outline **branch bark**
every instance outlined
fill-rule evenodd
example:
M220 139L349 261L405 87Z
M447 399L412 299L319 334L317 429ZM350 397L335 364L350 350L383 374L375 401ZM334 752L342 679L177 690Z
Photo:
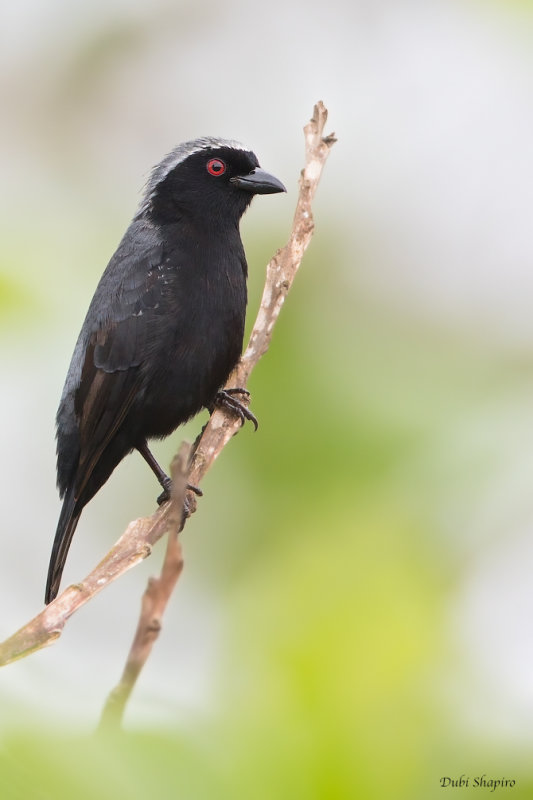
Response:
M123 717L126 705L140 673L151 652L154 642L159 636L163 614L181 573L184 565L181 543L178 538L178 533L182 524L189 462L191 447L183 442L172 464L171 473L173 484L170 504L171 526L168 535L166 552L159 578L150 578L142 599L140 615L136 631L120 681L108 696L101 718L100 727L106 729L119 727Z
M301 173L299 194L291 233L287 244L276 253L268 265L265 285L259 311L246 349L227 383L228 387L246 387L251 372L269 347L273 328L314 231L314 224L311 206L325 162L336 139L334 134L323 136L328 111L320 101L315 105L312 118L304 128L306 155L305 166ZM0 645L0 666L10 663L55 642L59 638L66 623L73 613L107 585L149 555L154 544L168 531L178 532L181 527L181 516L176 518L175 503L167 502L151 516L132 521L112 549L99 564L81 583L71 585L29 622ZM187 480L197 487L220 453L241 425L240 419L222 409L215 409L194 448ZM196 496L189 490L186 494L190 514L196 509Z

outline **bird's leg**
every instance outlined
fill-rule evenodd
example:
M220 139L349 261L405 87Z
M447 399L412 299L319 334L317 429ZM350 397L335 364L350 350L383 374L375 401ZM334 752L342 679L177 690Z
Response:
M137 446L137 449L143 457L155 475L163 490L162 494L157 498L157 502L160 506L164 502L170 499L170 493L172 486L172 479L165 473L156 460L148 447L146 440L142 440Z
M250 396L249 391L243 388L238 387L221 390L215 395L210 411L217 407L226 409L236 414L241 420L243 426L246 420L250 420L253 424L256 431L258 428L258 421L254 414L249 409L247 406L234 396L239 394L244 396L247 400Z
M163 488L163 492L158 496L157 501L159 505L169 500L172 487L172 479L165 473L156 460L148 447L146 440L144 438L136 447L154 473L158 481ZM198 496L202 496L203 492L197 487L191 484L187 484L187 489L192 491Z

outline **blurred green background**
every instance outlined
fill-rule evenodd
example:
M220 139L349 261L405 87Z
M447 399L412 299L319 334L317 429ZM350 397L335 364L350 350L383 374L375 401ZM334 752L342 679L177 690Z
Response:
M242 225L250 269L249 325L255 316L267 260L289 233L303 155L302 129L317 99L325 100L337 136L315 203L316 234L275 331L271 349L252 377L253 409L261 422L257 435L247 426L226 450L204 483L205 496L183 535L186 565L157 643L128 707L124 736L93 736L105 697L120 676L147 577L158 569L163 548L78 613L55 646L2 670L0 677L0 798L311 798L434 798L447 795L440 778L469 776L471 795L475 776L517 782L497 796L533 797L533 587L533 351L531 206L533 200L532 3L349 0L279 2L79 2L23 0L0 10L1 183L0 252L2 559L0 565L1 639L6 637L41 609L48 558L60 505L55 489L54 416L74 342L97 281L134 211L147 170L178 142L204 134L244 140L288 187L288 196L257 199ZM142 460L134 455L123 463L83 514L65 572L65 583L85 576L132 518L152 512L157 489ZM169 463L181 433L155 448L163 463ZM186 427L193 439L204 416Z

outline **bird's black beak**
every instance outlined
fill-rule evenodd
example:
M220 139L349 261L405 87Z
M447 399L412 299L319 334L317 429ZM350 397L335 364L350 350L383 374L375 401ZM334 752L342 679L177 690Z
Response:
M230 178L230 182L242 189L254 194L266 194L282 192L286 192L286 188L277 178L258 167L245 176L235 176Z

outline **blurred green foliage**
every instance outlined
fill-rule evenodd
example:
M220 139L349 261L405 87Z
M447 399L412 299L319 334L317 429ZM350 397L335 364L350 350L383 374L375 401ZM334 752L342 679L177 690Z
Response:
M453 550L443 551L439 526L439 470L441 434L474 411L510 365L487 357L476 344L466 347L438 333L355 300L355 293L343 295L335 278L335 246L327 239L310 251L275 333L272 348L253 376L253 406L262 424L257 435L244 429L209 476L208 498L194 521L195 531L184 536L188 565L212 587L218 585L225 607L221 660L216 667L215 707L180 730L93 736L55 734L40 727L6 735L1 747L0 798L144 798L288 798L315 800L393 798L413 800L440 796L440 776L462 774L466 764L481 763L480 773L498 764L518 781L512 797L531 797L529 779L508 772L509 761L502 758L504 743L489 735L485 745L455 722L440 696L442 673L455 664L445 634L445 604L459 576ZM327 252L330 263L327 281L322 267Z
M57 699L57 715L47 719L1 688L0 800L147 798L289 800L429 800L443 796L439 778L467 774L514 778L513 798L532 798L531 725L520 738L483 684L483 661L463 652L465 633L452 630L458 593L477 559L513 532L514 480L503 469L523 457L531 431L532 364L530 356L497 346L497 336L484 342L474 321L470 329L455 329L453 320L438 323L369 289L363 278L368 265L338 222L353 216L344 196L351 131L340 131L337 174L342 177L317 216L318 231L274 332L272 347L252 377L253 409L261 422L257 435L247 426L226 450L205 482L206 497L183 535L187 573L219 610L216 657L210 667L214 688L204 707L174 718L172 728L140 726L136 713L140 696L167 700L168 685L154 687L150 665L170 653L169 682L180 659L171 623L165 628L130 703L124 734L82 734L100 715L62 726L62 698ZM21 164L35 156L35 184L29 192L31 166L6 204L10 217L3 236L0 269L0 311L7 354L16 338L19 371L39 375L41 391L60 392L45 385L66 335L71 349L90 292L117 240L120 191L107 184L118 168L106 169L119 148L153 135L158 122L143 101L154 92L156 109L170 101L180 114L197 106L213 121L220 106L240 107L264 135L265 109L276 108L280 117L296 104L294 96L278 108L280 86L263 105L251 106L255 92L236 81L234 97L213 89L214 67L188 41L219 41L216 16L207 26L200 5L164 3L138 16L101 20L91 30L74 14L57 49L53 35L42 44L54 68L21 70L15 95L27 110L12 132L39 130L42 142L23 143ZM250 328L263 284L262 266L287 234L255 223L251 213L244 224L250 270ZM165 84L157 56L164 45L181 54L180 68ZM117 643L98 640L74 655L96 672L100 651ZM410 115L422 115L425 101L417 83L406 93ZM397 51L385 35L381 44L393 60L412 47L418 32ZM334 36L332 93L344 71ZM503 484L500 517L493 524L493 497ZM377 19L364 13L371 49ZM321 84L325 60L319 59L311 82ZM269 60L262 62L264 91L271 85ZM177 445L174 437L162 446L168 463ZM255 37L231 40L259 52ZM311 48L321 53L325 33L321 29ZM481 690L464 709L463 700L479 682ZM393 80L393 103L407 104ZM389 235L380 219L374 220L379 237ZM110 139L107 164L98 146ZM203 95L199 63L207 65ZM127 609L127 623L133 625L137 609ZM276 28L270 40L287 45ZM393 146L378 159L396 159ZM531 2L515 0L513 7L529 9ZM194 437L200 424L196 420L186 430ZM126 655L116 649L117 671ZM364 90L374 99L372 82Z
M34 298L25 286L9 275L0 270L0 320L4 323L13 321L13 317L27 314L35 302Z

